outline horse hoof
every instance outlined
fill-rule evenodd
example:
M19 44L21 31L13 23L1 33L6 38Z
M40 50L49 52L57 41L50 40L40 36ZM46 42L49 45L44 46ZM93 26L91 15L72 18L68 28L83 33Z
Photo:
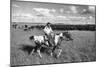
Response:
M57 55L56 58L59 58L60 56L61 55Z
M34 54L32 53L31 53L30 56Z
M39 56L41 60L42 57L43 56Z
M51 56L53 56L52 52L50 55Z

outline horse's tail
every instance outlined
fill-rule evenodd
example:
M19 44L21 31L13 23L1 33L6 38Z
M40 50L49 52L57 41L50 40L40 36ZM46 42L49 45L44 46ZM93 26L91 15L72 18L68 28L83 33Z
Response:
M30 36L29 39L30 40L34 40L34 36Z

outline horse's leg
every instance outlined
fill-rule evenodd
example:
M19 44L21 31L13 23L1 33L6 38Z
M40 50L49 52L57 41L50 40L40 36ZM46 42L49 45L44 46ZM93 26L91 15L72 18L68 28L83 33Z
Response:
M39 55L41 59L42 57L42 56L40 52L41 47L42 48L41 44L39 45L38 46L37 52Z
M37 51L40 57L41 59L42 57L42 56L40 52L40 49L37 50Z
M49 45L48 41L44 42L46 43L46 46L50 46Z
M39 55L41 59L42 57L42 56L40 52L41 47L41 43L37 42L35 42L37 49L36 47L36 51Z
M33 54L34 50L33 48L30 54L31 56Z
M60 54L61 56L62 49L60 45L60 43L57 47L58 51L57 58L59 58Z
M53 52L52 53L51 51L50 56L53 56Z
M36 48L38 46L34 46L36 47L32 49L31 53L30 54L30 55L34 54L32 53L36 51L34 50L38 50Z
M52 47L49 47L50 56L53 56Z
M49 55L53 56L53 54L56 48L56 46L54 46L51 50L51 54Z
M59 53L58 53L57 57L58 59L61 54L62 50L63 49L59 49Z

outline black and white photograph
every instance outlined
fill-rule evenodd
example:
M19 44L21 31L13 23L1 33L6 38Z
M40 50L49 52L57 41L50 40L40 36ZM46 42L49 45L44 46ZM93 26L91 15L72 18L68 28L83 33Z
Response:
M57 64L70 63L95 62L96 60L96 5L71 4L59 3L40 2L32 1L25 1L11 0L10 7L10 20L11 18L10 25L10 65L13 66L29 66L40 65Z

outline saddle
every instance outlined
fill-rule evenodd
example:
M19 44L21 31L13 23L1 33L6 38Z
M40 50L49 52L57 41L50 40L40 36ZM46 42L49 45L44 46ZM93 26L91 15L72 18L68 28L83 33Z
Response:
M48 34L50 35L46 35L45 38L45 40L48 42L49 46L49 47L53 47L55 43L54 42L54 35ZM54 34L54 33L53 32L53 34Z

